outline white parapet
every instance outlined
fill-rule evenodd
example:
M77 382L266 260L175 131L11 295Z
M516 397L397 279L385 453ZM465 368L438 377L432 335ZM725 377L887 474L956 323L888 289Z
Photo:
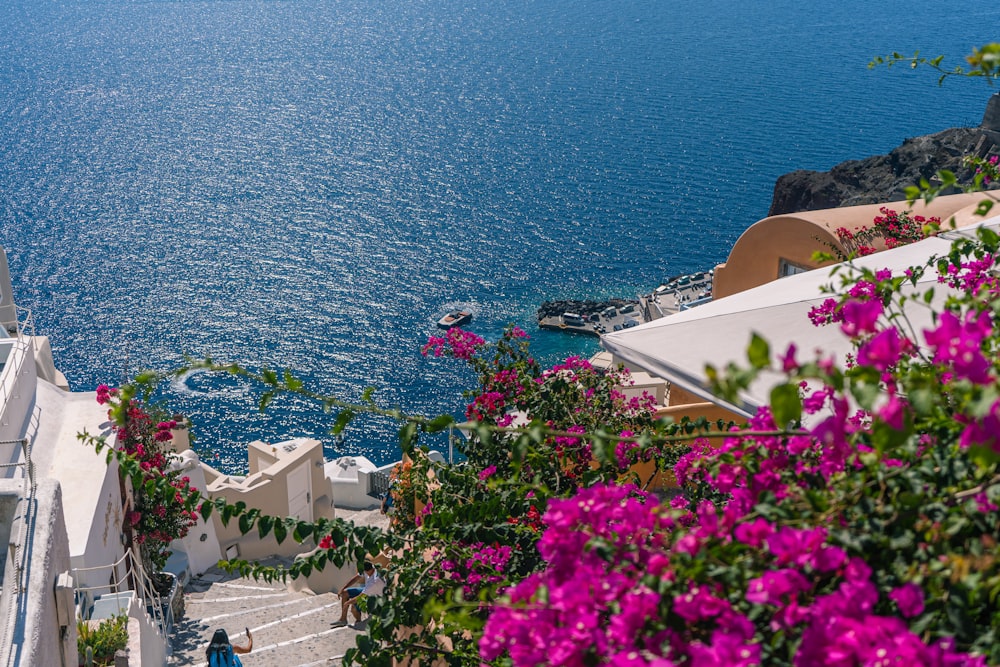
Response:
M179 555L168 562L168 571L173 572L178 578L186 583L184 577L202 573L217 563L223 557L214 522L205 520L199 515L197 522L183 539L173 541L171 549L184 553L183 559ZM198 456L193 450L185 449L178 456L172 467L189 478L191 486L205 494L207 487L206 476Z
M345 456L327 462L324 467L324 474L330 481L333 488L334 507L349 509L368 509L378 507L380 503L379 499L369 495L369 475L377 471L377 466L364 456Z

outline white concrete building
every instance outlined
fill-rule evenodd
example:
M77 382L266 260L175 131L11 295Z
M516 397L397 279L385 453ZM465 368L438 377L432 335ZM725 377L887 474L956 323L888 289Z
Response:
M0 247L0 545L0 667L32 665L77 667L77 619L99 620L123 613L129 617L128 665L163 666L169 654L170 604L157 598L136 557L125 518L130 505L129 483L120 477L117 463L80 440L79 434L101 435L110 429L106 408L97 403L96 392L70 392L65 377L55 368L48 338L34 335L31 313L15 306L5 252ZM271 516L292 516L305 520L334 517L334 502L343 507L378 507L371 479L385 472L361 459L327 463L320 441L299 438L279 443L252 442L248 446L248 475L226 475L201 461L189 447L186 430L174 431L175 467L209 498L222 497L232 504L241 501ZM290 539L279 545L273 537L241 536L234 522L224 527L216 513L208 522L199 519L184 539L175 540L165 571L176 576L180 590L191 575L201 574L225 558L255 559L273 555L292 555L314 549L313 540L301 545ZM323 576L333 582L349 579L348 568L331 568ZM318 581L305 582L314 588L334 585Z
M0 248L0 467L0 537L5 538L0 568L0 665L77 665L76 626L78 610L112 589L112 582L127 582L124 565L106 567L122 561L125 551L121 534L123 499L116 466L77 439L79 432L98 433L108 418L92 393L75 394L68 391L65 378L55 368L47 338L34 335L31 313L15 306L5 253ZM104 573L89 568L104 566Z

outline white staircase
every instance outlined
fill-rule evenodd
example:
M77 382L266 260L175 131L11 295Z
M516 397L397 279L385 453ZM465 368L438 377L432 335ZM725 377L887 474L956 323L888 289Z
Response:
M363 623L355 627L334 625L342 613L339 599L333 592L317 595L289 590L283 582L270 583L238 577L214 568L191 580L185 590L185 612L182 618L176 620L172 636L172 654L168 664L206 666L205 650L214 631L219 628L225 629L234 644L245 644L245 628L249 628L254 638L253 652L240 658L247 667L282 667L340 665L345 651L355 646L356 635L367 631Z

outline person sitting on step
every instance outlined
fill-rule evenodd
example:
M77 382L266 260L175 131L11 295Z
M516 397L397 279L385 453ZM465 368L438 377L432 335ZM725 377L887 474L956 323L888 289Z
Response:
M361 620L360 611L357 607L357 601L362 595L373 596L381 595L385 588L385 582L381 575L376 571L372 562L366 560L364 564L363 573L354 576L339 592L342 605L342 614L337 624L343 624L347 622L348 610L352 612L356 622ZM354 585L363 583L363 586Z

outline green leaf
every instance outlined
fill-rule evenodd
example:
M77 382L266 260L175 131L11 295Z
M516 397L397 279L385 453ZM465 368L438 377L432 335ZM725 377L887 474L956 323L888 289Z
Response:
M265 538L269 534L274 523L274 518L270 516L260 516L258 523L258 534L261 539Z
M138 394L138 389L142 388L142 393L143 400L147 399L156 383L157 375L154 371L148 371L138 374L132 381L132 392Z
M918 388L911 391L909 395L910 402L916 413L921 416L929 415L933 410L936 404L936 400L939 395L934 390L927 388Z
M994 204L992 200L987 199L980 202L977 206L975 213L976 216L984 217L989 214Z
M334 435L338 435L342 433L348 425L355 415L355 412L348 408L344 408L339 414L333 427L331 428L330 433Z
M284 376L284 381L287 388L291 391L297 391L303 389L303 382L289 371L285 371Z
M894 552L899 552L907 550L913 547L914 543L914 535L912 531L906 531L901 534L890 539L889 544L890 549Z
M969 447L969 456L983 468L1000 463L1000 452L995 451L992 446L974 445Z
M767 368L770 364L770 350L768 342L754 331L747 351L749 363L756 369Z
M272 401L275 395L274 392L265 392L260 399L258 408L260 412L264 412Z
M280 544L284 541L287 536L287 529L283 521L276 521L273 526L274 534L276 541Z
M301 542L313 534L315 527L313 523L302 521L297 521L293 533L293 537L297 542Z
M829 505L829 501L825 495L817 490L813 489L806 489L806 497L813 509L819 512L826 511Z
M853 389L854 395L861 407L867 410L871 410L875 402L882 395L882 390L878 384L872 383L859 382L854 384Z
M777 426L782 428L794 423L798 423L802 413L802 403L797 384L786 383L774 387L770 394L770 403L774 421Z
M447 414L443 414L436 417L429 422L425 424L425 430L429 433L434 433L442 431L456 422L452 415Z
M399 429L399 440L404 453L411 449L416 440L418 428L415 422L407 422Z
M877 450L883 454L891 451L905 442L909 436L911 429L911 424L907 422L902 430L898 430L893 428L883 421L875 421L872 427L872 443Z

